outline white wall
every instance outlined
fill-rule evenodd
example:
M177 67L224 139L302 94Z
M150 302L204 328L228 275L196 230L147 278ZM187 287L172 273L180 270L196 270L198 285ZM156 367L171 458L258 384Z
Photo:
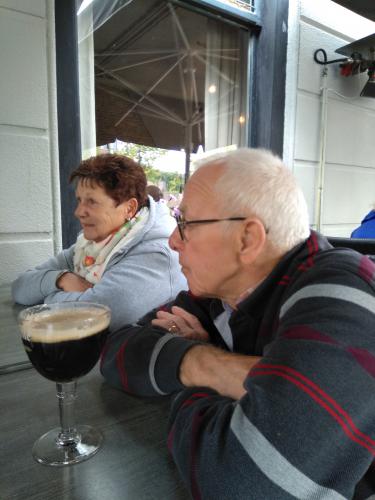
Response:
M339 64L328 65L327 88L327 120L322 120L322 67L313 61L314 51L322 47L327 53L328 60L345 57L335 53L336 49L375 32L375 23L357 15L329 0L290 0L286 103L284 143L284 160L293 168L308 201L311 223L315 228L319 220L318 192L319 168L323 167L323 190L321 230L325 235L349 236L353 228L357 226L375 202L375 99L358 97L368 77L365 73L348 77L341 77ZM320 133L326 129L325 137Z
M54 13L52 0L0 0L0 63L1 67L0 92L0 284L11 282L19 272L41 263L61 247L60 234L60 209L58 175L56 107Z

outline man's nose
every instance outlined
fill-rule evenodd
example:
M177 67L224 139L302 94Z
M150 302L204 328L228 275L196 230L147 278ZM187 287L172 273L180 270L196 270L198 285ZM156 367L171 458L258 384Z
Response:
M179 233L179 232L177 225L169 238L169 245L171 249L178 252L181 248L181 246L183 243L183 242Z

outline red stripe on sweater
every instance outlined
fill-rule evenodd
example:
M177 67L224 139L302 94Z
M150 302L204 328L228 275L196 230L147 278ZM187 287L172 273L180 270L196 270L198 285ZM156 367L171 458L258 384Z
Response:
M324 398L334 407L336 411L342 415L348 422L352 429L359 434L363 438L367 440L370 444L375 446L375 440L364 434L356 427L352 419L348 413L330 396L324 391L316 384L296 370L286 366L282 365L278 365L268 364L265 363L254 366L254 370L265 367L266 368L277 369L288 373L302 380L306 384L308 385Z
M254 366L254 370L265 367L266 368L276 369L287 372L296 377L300 379L306 384L308 385L318 393L330 403L335 409L339 413L347 420L349 425L353 428L353 430L359 434L371 444L375 446L375 440L364 434L358 429L356 427L353 421L348 413L330 396L317 385L305 376L296 370L289 367L282 365L265 364L267 363Z
M291 277L289 275L286 275L282 276L282 277L278 283L278 285L287 285L290 283Z
M368 351L364 349L351 347L347 347L346 349L355 359L360 366L365 370L373 377L375 377L375 356Z
M309 241L310 240L312 244L312 249L314 256L319 250L319 245L318 238L316 233L311 233Z
M375 456L375 446L371 446L366 442L355 435L354 432L363 435L356 427L353 433L344 420L336 412L315 393L305 385L301 382L295 379L291 376L281 371L275 370L259 370L261 375L274 375L279 376L288 380L308 394L330 414L340 425L344 432L350 439L368 450L371 454ZM368 440L372 440L366 436L365 436ZM252 373L250 376L254 376Z
M196 460L197 456L197 447L198 441L197 437L205 411L206 410L201 410L194 415L192 423L191 440L192 444L191 447L190 470L191 493L194 500L201 500L201 495L196 474L197 469L198 469Z
M202 409L194 414L192 422L191 435L191 445L190 468L190 473L191 493L194 500L201 500L201 495L198 483L196 476L197 466L196 462L197 454L197 449L198 441L197 436L199 432L200 426L206 409ZM210 398L210 394L202 392L198 392L190 395L190 398L183 403L180 408L188 407L189 406L198 400L204 398ZM168 444L172 449L172 441L174 437L174 431L172 436L171 434L168 439Z
M103 364L105 356L106 356L109 346L109 342L107 342L103 348L100 355L100 369L102 369Z
M128 338L121 346L116 356L116 363L121 383L126 392L127 390L128 392L128 379L127 374L125 370L124 355L125 349L128 342Z
M367 256L363 256L360 261L359 268L359 273L362 278L368 283L370 283L374 280L375 274L375 265Z
M282 334L282 338L288 339L309 340L314 340L342 346L351 356L353 356L358 364L373 377L375 377L375 356L365 349L348 346L348 347L332 338L305 325L297 325Z
M307 260L308 268L313 267L314 263L314 258L316 254L319 249L319 245L318 243L317 236L313 233L311 233L310 237L307 241L307 245L309 250L309 254L307 258Z
M297 385L301 386L301 388L305 387L304 391L313 394L307 386L309 386L330 404L336 411L339 414L348 422L343 424L349 426L355 434L357 434L374 449L370 451L375 455L375 440L363 433L357 428L349 414L331 397L318 386L306 377L301 374L297 371L288 367L281 365L261 364L254 367L249 374L249 376L255 376L258 374L268 374L263 372L271 371L273 371L280 376L291 377L290 380ZM303 383L293 379L293 377L299 378ZM317 395L316 397L326 405ZM337 416L341 421L342 419L338 414Z
M170 453L173 454L173 446L175 430L175 425L173 425L168 435L167 442L167 446Z
M298 266L298 270L302 271L306 271L314 265L314 258L319 249L318 241L317 236L313 233L312 232L309 238L306 242L306 243L308 250L308 255L306 259L306 263L303 263Z
M307 261L308 267L312 267L314 263L313 258L315 256L316 250L316 241L314 241L314 238L312 234L311 236L307 241L307 246L309 250L309 254L307 258Z
M180 408L183 408L189 406L195 402L196 402L197 399L205 398L211 396L207 393L193 393L195 394L191 394L190 398L184 401Z
M282 338L292 339L307 340L314 340L322 342L329 343L335 345L341 345L336 340L309 327L304 325L297 325L292 328L286 331L282 334Z

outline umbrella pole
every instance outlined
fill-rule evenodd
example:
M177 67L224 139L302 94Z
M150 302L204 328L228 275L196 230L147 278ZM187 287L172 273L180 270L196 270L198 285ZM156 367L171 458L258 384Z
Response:
M192 145L192 124L187 124L185 128L185 174L184 185L187 182L190 174L190 161Z

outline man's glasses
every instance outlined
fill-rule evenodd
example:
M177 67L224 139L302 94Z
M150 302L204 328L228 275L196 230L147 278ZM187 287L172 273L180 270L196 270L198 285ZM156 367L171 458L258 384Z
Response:
M246 217L234 217L218 219L213 219L191 220L185 220L183 216L184 215L179 214L174 216L176 220L181 240L185 240L185 230L187 225L194 224L203 224L214 223L224 221L242 221L246 219Z

